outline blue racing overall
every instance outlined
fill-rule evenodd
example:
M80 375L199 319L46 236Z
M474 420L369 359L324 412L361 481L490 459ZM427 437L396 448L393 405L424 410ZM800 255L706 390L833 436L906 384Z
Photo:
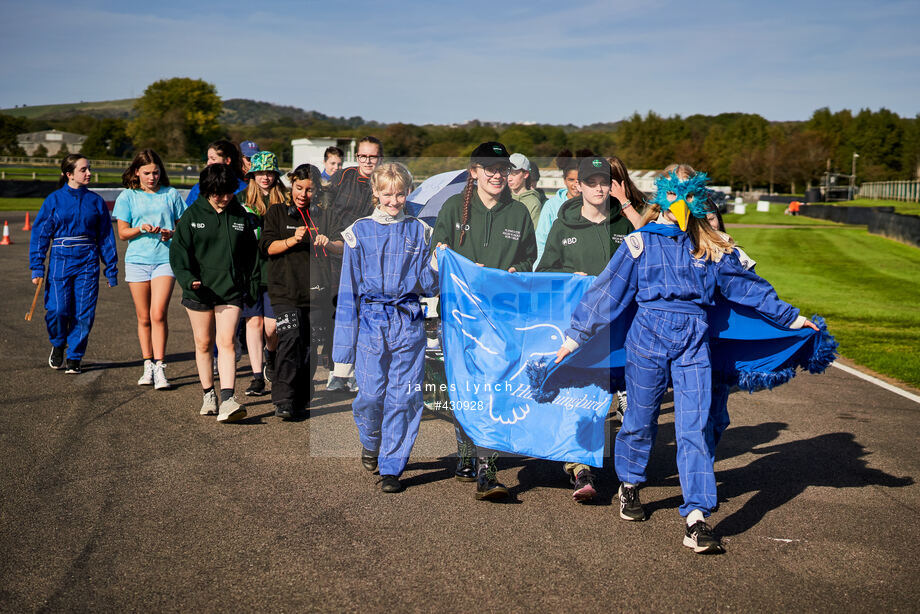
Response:
M30 241L30 267L33 278L46 276L44 301L46 312L45 316L50 342L55 347L67 346L67 359L82 360L94 320L101 258L105 265L105 275L111 287L117 285L117 254L110 215L106 204L99 195L83 187L75 189L65 185L46 198L35 220ZM50 254L47 275L44 270L44 260L50 244Z
M653 223L630 235L586 293L573 314L566 344L572 350L610 322L635 299L639 308L625 339L628 409L615 443L615 468L620 481L636 485L646 482L646 470L656 435L661 400L671 379L673 383L677 464L684 502L679 511L683 517L698 508L706 517L718 505L711 449L712 426L708 426L712 383L707 320L703 307L711 305L717 288L726 299L752 308L782 326L801 327L804 321L797 309L780 300L769 283L743 267L736 254L724 254L718 262L693 257L694 246L689 236L674 226Z
M422 409L422 391L425 338L419 296L432 296L438 292L437 274L429 265L431 229L423 222L402 213L393 218L378 209L371 216L359 219L342 233L345 247L335 319L333 354L336 376L349 377L353 371L360 389L352 405L362 447L378 453L379 474L399 476L405 467L418 432Z

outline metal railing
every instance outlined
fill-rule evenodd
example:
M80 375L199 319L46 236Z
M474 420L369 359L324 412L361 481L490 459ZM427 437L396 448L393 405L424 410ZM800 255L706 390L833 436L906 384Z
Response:
M861 183L859 190L859 197L862 198L884 200L892 200L912 202L920 202L920 180L910 180L908 181L890 181Z
M5 165L17 165L35 167L59 167L62 158L50 157L32 157L10 156L0 156L0 164ZM91 165L98 168L117 169L122 169L126 168L131 164L131 160L106 160L89 158ZM185 171L189 166L193 169L192 173L196 174L201 171L197 164L174 162L164 162L164 166L167 171Z

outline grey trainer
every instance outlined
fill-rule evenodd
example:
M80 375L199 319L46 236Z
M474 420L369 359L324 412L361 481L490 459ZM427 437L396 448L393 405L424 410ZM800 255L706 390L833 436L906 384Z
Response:
M215 391L211 390L203 395L203 403L200 411L200 415L216 415L218 411L217 399Z
M234 396L232 396L220 404L217 421L222 423L235 422L244 419L247 414L245 407L238 403Z

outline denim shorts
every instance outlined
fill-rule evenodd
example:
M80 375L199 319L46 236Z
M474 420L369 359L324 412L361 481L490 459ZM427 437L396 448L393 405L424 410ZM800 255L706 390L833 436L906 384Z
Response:
M241 318L246 319L252 317L258 316L270 318L274 318L275 315L268 296L267 291L263 290L253 305L249 306L244 305L241 314Z
M124 266L125 270L125 281L130 283L133 282L146 282L156 277L167 276L174 277L174 274L169 263L155 264L150 265L125 262Z

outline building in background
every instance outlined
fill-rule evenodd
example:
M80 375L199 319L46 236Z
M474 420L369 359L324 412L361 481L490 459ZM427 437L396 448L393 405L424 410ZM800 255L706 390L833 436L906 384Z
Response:
M323 137L308 137L291 140L293 151L293 168L306 163L312 164L323 170L324 153L327 148L333 146L337 147L343 151L345 155L343 162L343 167L353 166L357 163L355 158L356 146L356 140L347 138Z
M32 156L40 146L44 146L48 156L56 156L65 145L68 153L79 153L87 137L83 135L55 130L46 130L37 132L20 134L17 135L18 145L23 148L27 156Z

